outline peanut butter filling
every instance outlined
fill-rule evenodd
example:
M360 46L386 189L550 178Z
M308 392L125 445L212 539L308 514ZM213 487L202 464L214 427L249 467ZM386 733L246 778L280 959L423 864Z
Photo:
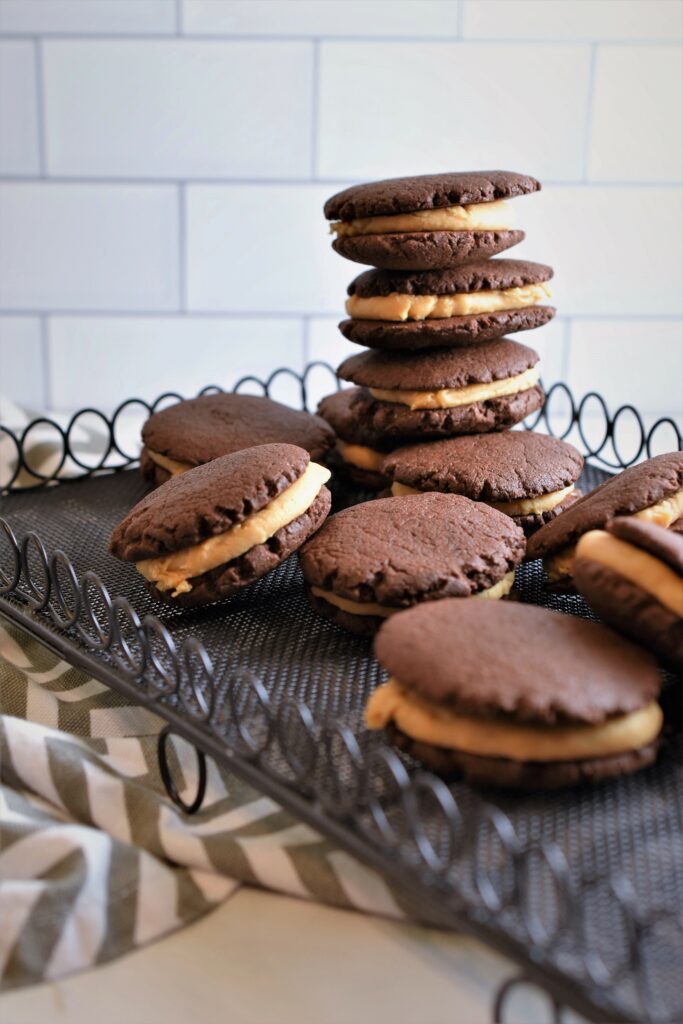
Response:
M384 458L384 454L366 446L348 443L337 439L336 448L344 461L358 468L375 472L380 472L382 468Z
M302 476L263 508L227 530L200 543L166 555L136 562L136 567L146 579L151 580L160 591L172 590L174 598L193 589L190 580L239 557L252 548L267 541L279 530L301 516L313 503L323 485L331 477L329 470L311 461Z
M502 199L491 202L465 206L457 205L449 207L380 216L374 216L347 221L335 222L330 225L330 232L342 238L360 235L403 232L441 231L508 230L513 227L514 217L510 205Z
M344 598L315 586L311 586L311 592L318 597L348 613L356 615L381 617L386 618L398 612L406 610L405 608L391 607L371 602L359 602ZM493 586L484 590L473 593L471 597L496 599L501 598L511 591L516 573L512 570Z
M393 722L400 731L414 739L435 746L483 757L503 758L515 761L547 762L606 757L643 747L655 739L661 730L663 719L661 708L655 701L636 711L612 717L600 724L540 725L519 723L501 718L472 716L460 714L410 692L395 679L391 679L373 692L366 707L365 718L368 729L379 730Z
M510 516L517 516L537 514L553 509L568 497L573 492L575 484L537 497L507 502L482 502ZM419 490L395 481L391 488L393 496L423 493Z
M360 319L374 319L386 321L398 321L436 319L531 307L552 296L547 283L537 283L520 287L497 290L464 292L447 295L411 295L394 292L386 296L366 296L350 295L346 302L346 311L350 317Z
M666 528L672 525L683 513L683 489L668 496L654 505L632 514L634 518L640 518ZM546 556L543 560L544 568L551 582L569 578L572 574L572 564L576 549L576 543L562 549L554 554Z
M484 383L476 383L460 388L451 388L428 391L387 390L375 388L369 388L372 395L379 400L408 406L411 410L422 409L442 409L458 407L518 393L533 387L538 382L540 374L538 367L532 367L522 373L511 377Z
M195 467L190 463L175 460L156 452L151 449L146 448L147 453L154 462L161 467L169 472L171 476L175 476L185 472Z
M594 529L581 537L576 548L576 557L590 560L606 567L648 593L662 605L683 619L683 579L670 567L653 555L604 531Z

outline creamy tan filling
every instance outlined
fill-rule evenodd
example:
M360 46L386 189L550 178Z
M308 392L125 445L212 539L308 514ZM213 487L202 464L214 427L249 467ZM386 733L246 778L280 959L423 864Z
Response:
M386 617L406 609L386 606L371 602L358 602L344 598L315 586L311 586L311 592L316 596L350 614L365 616ZM515 573L513 569L493 586L484 590L473 593L471 597L496 599L504 597L511 590L514 583Z
M639 748L651 742L660 732L663 721L661 709L655 701L634 712L613 717L597 725L578 724L554 726L523 724L500 718L481 718L460 714L409 692L395 678L373 692L366 707L365 720L371 730L383 729L392 721L404 733L414 739L436 746L484 757L504 758L515 761L549 762L604 757Z
M633 517L643 519L666 528L672 525L683 513L683 488L652 506L646 508L634 513ZM543 560L544 568L550 580L555 581L568 578L572 575L572 564L576 549L576 544L561 549L555 554L546 556Z
M553 509L568 497L574 490L573 484L565 488L536 497L508 502L482 502L510 516L537 514ZM421 493L419 490L399 482L393 482L391 489L393 495L398 496Z
M375 296L363 297L351 294L346 302L346 311L350 317L360 319L375 319L387 321L397 321L437 319L522 308L533 306L552 296L547 283L537 283L522 287L496 290L455 293L451 295L411 295L394 292L386 296Z
M169 472L171 476L175 476L185 472L195 467L190 463L174 460L167 457L148 448L146 448L147 453L154 462Z
M329 470L311 461L303 475L264 507L228 530L196 545L162 556L137 562L136 567L146 579L153 581L160 591L172 590L173 598L193 589L190 580L239 557L253 547L266 541L282 528L295 520L312 505L322 486L331 477Z
M683 618L683 579L673 569L651 554L604 531L594 530L587 533L579 540L576 550L576 558L585 558L605 566L651 595L662 605Z
M458 407L503 396L515 394L533 387L539 381L540 373L538 367L532 367L522 373L511 377L484 383L476 383L460 388L450 388L428 391L389 390L370 388L371 394L378 400L406 405L412 410L419 409L441 409Z
M385 456L384 454L366 446L348 443L338 440L336 445L339 453L344 460L354 466L362 469L377 472L381 471Z
M330 225L330 232L335 234L340 238L371 234L380 234L400 232L439 231L507 230L514 225L514 216L510 205L501 199L491 202L464 206L458 205L442 208L389 215L360 218L345 222L335 222Z

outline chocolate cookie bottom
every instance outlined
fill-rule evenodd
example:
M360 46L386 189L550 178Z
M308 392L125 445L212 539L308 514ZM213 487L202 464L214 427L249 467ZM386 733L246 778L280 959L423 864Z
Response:
M335 239L332 244L336 252L346 258L355 262L382 269L415 271L437 269L446 269L476 260L488 258L523 241L525 234L519 230L500 230L458 231L437 230L358 235Z
M240 590L278 566L304 543L322 524L331 509L331 494L324 485L312 505L301 515L278 531L266 541L253 547L239 557L206 573L190 579L192 590L173 598L170 591L160 591L151 581L145 584L155 598L167 604L189 608L216 602Z
M369 348L393 350L413 350L467 346L479 342L490 341L509 334L533 329L544 325L555 316L555 308L548 306L535 306L519 309L427 320L405 322L361 319L347 319L340 322L339 329L348 340Z
M508 759L483 757L440 747L412 739L392 724L386 730L390 741L400 749L412 756L440 775L461 777L470 783L481 786L530 791L559 789L582 784L594 784L609 778L632 773L654 763L661 742L659 738L648 745L626 752L606 757L571 761L543 762L516 762Z

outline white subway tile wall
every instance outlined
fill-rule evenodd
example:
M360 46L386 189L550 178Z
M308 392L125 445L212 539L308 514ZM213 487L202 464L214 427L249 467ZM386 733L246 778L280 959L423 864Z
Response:
M683 413L683 316L681 48L683 4L670 0L240 0L0 0L0 391L28 405L67 410L87 403L109 409L131 393L149 399L167 388L190 392L209 382L229 386L248 373L263 377L280 365L299 370L311 359L336 364L356 349L337 332L348 281L363 269L333 254L321 209L326 196L354 181L410 173L498 166L533 173L544 181L544 192L513 204L528 239L510 254L553 264L557 320L520 338L542 354L544 381L565 379L578 394L596 388L612 408L630 401L651 417ZM318 398L331 379L317 370L309 380L309 395ZM281 377L276 386L280 398L296 400L292 379Z

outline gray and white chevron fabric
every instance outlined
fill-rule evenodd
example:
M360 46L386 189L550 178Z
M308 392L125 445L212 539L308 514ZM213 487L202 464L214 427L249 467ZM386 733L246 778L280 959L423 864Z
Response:
M230 896L240 884L252 884L333 905L397 917L408 913L399 896L380 877L237 778L209 763L207 796L201 811L191 818L182 814L166 797L157 768L156 740L162 721L61 660L0 617L0 988L8 989L52 979L102 963L187 924ZM187 798L195 791L196 756L184 743L172 748L174 775Z

